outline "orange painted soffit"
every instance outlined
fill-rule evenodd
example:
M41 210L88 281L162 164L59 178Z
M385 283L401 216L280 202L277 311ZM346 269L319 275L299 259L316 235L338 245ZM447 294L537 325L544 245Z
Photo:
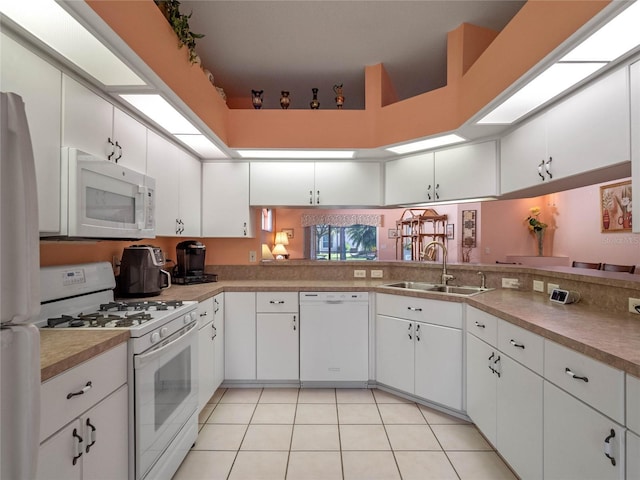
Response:
M448 53L448 61L457 63L455 68L448 68L448 86L398 102L387 104L393 89L382 68L365 68L366 106L364 110L333 110L329 111L229 109L198 67L188 64L186 49L177 49L175 34L152 0L84 0L186 104L231 148L374 148L456 129L539 62L608 4L610 0L579 1L575 0L529 0L507 26L491 42L487 30L462 24L460 43ZM484 46L490 40L486 49L478 48L478 44Z

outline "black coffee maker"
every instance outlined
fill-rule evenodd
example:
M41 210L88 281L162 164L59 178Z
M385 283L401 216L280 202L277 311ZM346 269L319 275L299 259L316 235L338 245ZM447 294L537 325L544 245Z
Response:
M217 276L212 274L205 274L205 265L206 249L205 245L200 242L193 240L189 240L178 243L176 247L176 252L177 262L173 272L173 282L179 284L189 284L213 282L217 281Z

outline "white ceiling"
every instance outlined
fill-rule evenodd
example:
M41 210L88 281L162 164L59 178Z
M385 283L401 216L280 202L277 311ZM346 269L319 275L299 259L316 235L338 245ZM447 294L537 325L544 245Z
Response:
M526 2L506 0L479 0L411 1L399 0L363 1L353 0L331 1L305 0L299 1L187 0L180 3L181 14L193 13L189 23L193 32L205 34L197 43L196 50L202 60L203 66L213 73L216 85L224 89L228 97L250 97L251 89L264 90L264 108L278 108L281 90L290 90L291 108L308 109L314 87L319 89L320 109L335 108L333 84L344 83L345 109L364 109L364 66L383 63L400 99L405 99L446 85L446 49L447 33L465 22L500 31Z

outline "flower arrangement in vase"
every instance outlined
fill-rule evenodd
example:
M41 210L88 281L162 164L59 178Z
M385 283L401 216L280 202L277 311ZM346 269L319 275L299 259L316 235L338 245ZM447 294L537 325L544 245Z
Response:
M538 206L530 208L530 214L526 217L525 221L530 231L535 235L537 242L537 246L538 256L543 256L543 244L544 234L546 229L548 225L540 221L539 218L541 211Z

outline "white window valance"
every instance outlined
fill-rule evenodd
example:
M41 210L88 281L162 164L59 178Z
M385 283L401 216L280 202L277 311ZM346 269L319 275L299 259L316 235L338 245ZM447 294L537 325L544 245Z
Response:
M318 225L330 225L336 227L347 227L353 225L362 225L378 227L382 227L382 215L376 214L302 214L301 219L302 227L306 227Z

